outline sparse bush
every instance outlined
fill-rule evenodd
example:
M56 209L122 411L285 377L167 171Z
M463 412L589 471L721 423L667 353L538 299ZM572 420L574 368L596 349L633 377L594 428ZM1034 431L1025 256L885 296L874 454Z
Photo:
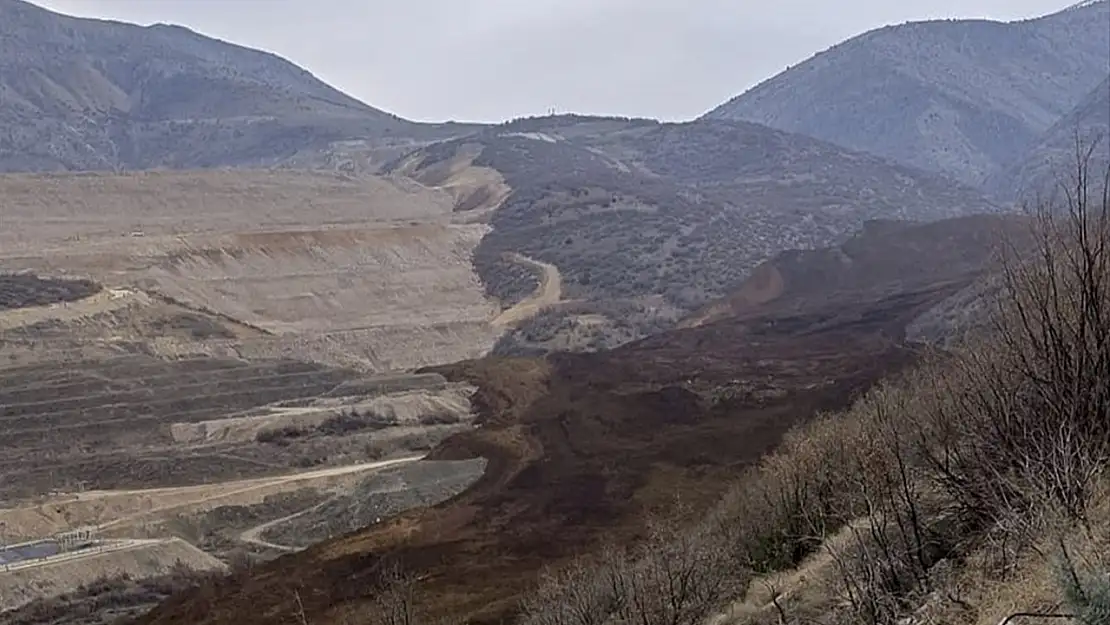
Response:
M341 413L327 419L316 429L320 434L331 436L341 436L355 432L366 430L378 430L398 425L395 417L381 415L373 412L359 413L355 411Z
M672 521L651 521L648 539L637 549L624 551L611 547L604 549L598 562L580 559L564 569L545 573L537 592L525 600L522 607L524 625L598 625L614 621L626 623L677 625L698 625L715 612L735 590L735 586L745 582L729 564L719 529L708 524L693 531Z
M315 455L303 455L294 460L293 465L297 468L310 468L322 465L326 462L326 457Z
M1011 249L1004 259L988 325L947 352L931 354L915 372L872 389L845 414L822 417L785 437L779 448L746 474L715 510L682 536L670 536L667 548L655 543L635 557L582 564L546 577L537 594L525 603L526 623L538 625L591 625L610 622L686 622L656 582L647 596L629 585L650 553L668 553L672 561L697 563L691 568L727 570L732 577L711 594L717 604L736 589L730 582L792 568L811 555L828 557L829 587L818 609L824 623L897 623L939 589L938 565L1000 550L1004 560L1033 551L1051 524L1091 535L1091 505L1104 485L1110 452L1110 184L1093 185L1080 158L1077 183L1066 191L1062 205L1038 205L1034 256L1019 262L1025 249ZM1065 553L1059 582L1080 623L1110 623L1110 571L1104 566L1074 564ZM713 554L707 561L683 559L693 536L708 537ZM772 599L780 623L790 622L788 605ZM1013 566L1000 566L996 573L984 568L978 575L1010 576ZM635 603L638 595L654 602Z
M300 438L310 434L310 430L293 425L289 425L278 428L263 430L258 432L255 437L256 442L265 444L288 445L290 440Z
M1090 180L1085 160L1079 159L1074 187L1064 189L1063 205L1045 201L1036 207L1036 242L1031 260L1021 260L1021 250L1010 250L1003 262L1001 289L988 330L961 350L937 373L940 402L929 416L930 464L941 485L958 501L963 512L991 525L1017 516L1026 517L1032 509L1055 509L1074 521L1085 522L1084 511L1094 485L1110 459L1110 184Z
M426 426L447 425L452 425L460 422L461 418L458 414L447 411L442 411L438 412L434 412L423 415L419 418L419 423Z
M55 303L77 301L102 291L102 286L89 280L77 279L47 278L25 273L12 274L0 273L0 310L39 306Z

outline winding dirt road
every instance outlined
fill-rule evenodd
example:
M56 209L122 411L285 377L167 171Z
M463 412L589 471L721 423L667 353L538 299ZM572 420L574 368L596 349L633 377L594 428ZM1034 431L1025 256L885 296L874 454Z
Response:
M554 265L533 259L517 253L511 253L506 256L511 261L538 270L540 274L540 284L534 292L522 301L504 311L491 322L494 327L505 328L534 317L545 307L558 303L562 297L562 278L558 268Z
M333 501L335 497L333 496L317 504L289 515L260 524L241 533L238 538L242 542L276 550L290 552L298 551L298 548L269 542L262 539L261 535L269 529L293 520L316 510Z
M137 521L139 519L181 508L200 505L209 501L225 499L259 489L279 485L287 486L302 482L363 472L416 461L423 459L422 455L324 469L313 471L289 474L270 478L260 478L224 483L222 487L233 486L232 490L222 490L212 495L205 495L205 489L212 490L212 485L137 490L133 491L97 491L81 493L78 498L83 501L110 496L130 495L135 496L197 494L196 498L184 497L167 505L153 506L138 513L125 516L96 526L100 530Z

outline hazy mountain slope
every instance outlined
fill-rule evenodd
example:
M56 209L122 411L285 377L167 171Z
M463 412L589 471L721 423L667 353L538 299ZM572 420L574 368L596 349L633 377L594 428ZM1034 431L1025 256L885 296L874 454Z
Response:
M995 196L1007 199L1032 198L1039 194L1050 192L1059 181L1067 181L1074 174L1077 144L1082 151L1090 150L1092 174L1103 175L1110 162L1110 74L1106 79L1083 99L1074 110L1054 125L1020 158L988 178L985 187Z
M146 26L62 16L21 0L0 0L0 171L208 166L274 163L339 140L394 135L428 134L431 130L370 107L325 84L306 71L274 55L205 37L181 27L164 25Z
M930 21L886 27L865 33L831 48L757 86L706 114L711 119L747 120L805 134L930 170L942 172L976 185L1001 164L1009 161L1075 106L1106 74L1110 44L1110 1L1104 0L1037 19L1012 23L971 20Z
M974 215L925 223L883 220L869 221L856 235L839 245L813 250L788 250L762 263L742 285L726 297L703 308L682 322L685 328L774 309L783 314L797 314L829 303L897 296L901 293L932 289L942 285L965 287L976 281L990 268L1005 243L1022 244L1031 232L1027 219L1023 215L1002 214L998 215Z
M761 260L786 249L821 247L848 235L866 220L875 218L934 219L997 209L976 192L951 181L799 135L785 133L754 124L705 121L682 124L661 124L644 120L612 121L607 131L599 131L597 120L570 124L556 120L535 120L500 127L468 139L433 146L408 158L408 167L425 170L467 151L470 166L497 170L513 190L506 201L488 217L493 228L479 247L474 260L492 295L514 302L533 288L501 255L514 251L558 266L567 298L607 299L663 295L672 303L686 309L723 294ZM594 124L588 135L576 132L581 124Z

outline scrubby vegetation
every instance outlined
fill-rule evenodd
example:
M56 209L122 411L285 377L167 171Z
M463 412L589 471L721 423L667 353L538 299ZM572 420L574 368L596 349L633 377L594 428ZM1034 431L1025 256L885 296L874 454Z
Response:
M493 355L510 356L526 356L557 351L587 352L611 349L632 341L672 328L681 316L681 311L663 301L646 302L642 300L603 300L568 304L546 308L500 338L492 350Z
M1038 252L1033 258L1005 257L998 292L991 302L989 322L979 332L929 360L912 373L874 388L845 414L828 415L794 432L777 451L743 477L734 491L703 522L630 553L612 551L548 576L524 607L525 622L534 625L591 625L613 621L693 625L718 612L722 623L996 623L1011 614L1065 614L1086 625L1107 622L1110 533L1110 357L1110 208L1104 180L1089 181L1083 166L1075 186L1065 189L1061 206L1042 205L1037 215Z
M1035 213L1035 255L1012 249L1002 257L997 289L986 293L987 321L946 349L929 354L918 368L873 387L845 413L825 415L794 430L774 451L740 477L735 487L712 511L690 526L683 511L651 521L647 538L632 548L611 545L543 575L536 591L520 605L525 625L600 625L610 623L686 625L843 624L997 623L1013 615L1049 615L1085 625L1105 624L1110 615L1110 354L1110 177L1092 181L1081 164L1075 185L1065 189L1059 202L1041 204Z
M370 411L349 410L338 413L314 427L291 425L259 431L255 438L255 442L286 446L296 439L317 436L343 436L358 432L380 430L398 425L397 419L391 416L380 415Z
M119 622L144 612L173 594L198 585L211 578L211 574L194 572L184 567L177 567L172 572L161 577L138 580L125 576L108 577L63 595L41 599L18 609L4 614L3 622L12 625L107 625Z
M492 230L476 250L474 262L490 294L508 304L518 301L534 289L535 277L504 259L505 252L515 252L556 265L562 273L567 298L608 299L662 295L672 304L689 310L724 294L761 261L785 249L822 247L844 239L869 218L934 219L996 209L972 190L860 154L849 154L834 146L748 124L701 121L682 125L612 119L587 121L568 116L517 121L463 141L441 144L423 154L428 167L464 148L481 147L473 165L498 170L514 191L491 217ZM521 135L529 132L546 134L554 142Z
M89 280L77 279L46 278L28 274L0 274L0 310L13 309L75 301L95 294L103 288L98 284Z

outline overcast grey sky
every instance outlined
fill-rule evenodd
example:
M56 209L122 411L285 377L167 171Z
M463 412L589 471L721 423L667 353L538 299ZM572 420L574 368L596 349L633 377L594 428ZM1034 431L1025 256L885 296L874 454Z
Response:
M498 121L521 115L542 114L551 106L562 112L642 116L673 120L693 118L758 82L850 36L881 25L928 18L977 17L1005 20L1026 18L1060 10L1075 0L35 0L37 4L65 13L148 24L162 22L184 25L207 35L280 54L342 90L374 106L416 120Z

